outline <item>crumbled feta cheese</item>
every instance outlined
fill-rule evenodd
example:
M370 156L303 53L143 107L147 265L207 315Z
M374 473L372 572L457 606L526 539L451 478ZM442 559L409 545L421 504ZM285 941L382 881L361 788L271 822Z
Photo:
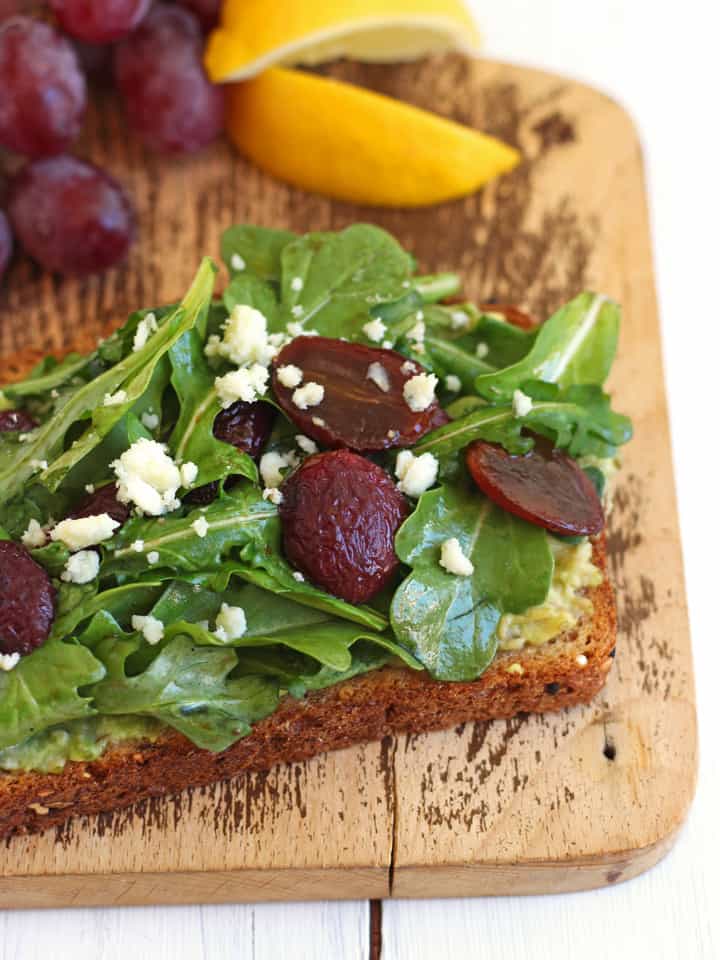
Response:
M375 383L378 388L384 392L389 392L390 388L390 380L387 371L383 365L378 362L372 362L369 366L365 377Z
M238 304L233 309L223 328L223 336L222 340L216 335L209 336L205 351L208 357L222 357L239 366L255 364L267 366L275 355L277 349L269 343L266 317L258 310L248 305Z
M518 418L521 418L530 413L533 408L533 402L531 398L520 390L516 389L513 393L512 404L513 415Z
M487 343L483 342L479 342L476 346L475 351L476 357L479 359L484 359L488 355L489 351L489 347Z
M140 632L148 644L153 645L157 645L164 637L164 625L159 619L151 615L142 616L140 615L133 615L131 619L131 623L133 630Z
M303 279L299 276L292 277L291 284L290 284L292 291L297 292L302 291L304 284Z
M134 541L131 545L131 549L135 552L140 553L144 552L145 545L143 539L139 539Z
M158 551L152 551L147 554L147 559L150 565L154 565L158 563L160 558Z
M296 458L292 453L281 454L275 451L264 453L260 460L259 469L265 488L274 488L279 487L283 480L283 475L281 471L293 465Z
M409 497L418 498L436 482L438 473L438 462L434 455L428 452L416 457L408 450L403 450L398 455L395 466L395 475L399 478L398 489Z
M154 431L159 426L160 420L159 415L146 411L141 416L141 423L150 431Z
M401 367L401 372L407 375L416 373L417 369L417 365L412 360L405 360Z
M235 640L241 638L245 633L247 629L247 622L245 612L243 608L238 606L231 606L223 602L219 613L216 618L216 630L223 630L224 636L220 639Z
M312 423L316 426L324 429L327 425L326 421L322 418L317 416L312 416Z
M180 470L168 454L166 445L146 438L140 438L115 461L111 464L118 481L117 496L122 503L132 503L144 513L153 516L159 516L178 508L180 504L176 496L177 491L181 484Z
M293 578L298 582L304 582L305 578L303 574L299 571L294 571L293 574Z
M310 438L303 435L296 435L295 440L298 447L305 453L309 455L317 453L319 448L315 442Z
M246 402L255 402L260 395L265 393L269 376L267 368L259 364L254 364L250 367L232 371L221 377L215 379L215 388L224 409L239 400Z
M427 409L435 399L435 389L439 379L433 374L421 373L415 375L404 384L403 395L406 403L413 412L421 412Z
M447 390L457 393L461 390L462 386L461 379L457 376L452 374L445 377L445 385Z
M303 371L297 366L291 364L280 366L277 370L277 378L281 385L289 389L293 389L301 384L303 379Z
M294 390L292 397L293 404L301 410L306 410L310 407L318 406L322 401L325 393L324 386L313 381L311 381L304 385Z
M304 312L303 306L299 304L295 304L291 309L291 313L294 317L298 318L302 316ZM287 328L289 329L290 324Z
M15 668L21 659L20 653L15 652L10 654L0 654L0 671L9 672Z
M386 332L387 328L380 318L376 318L363 325L362 329L368 339L376 343L382 340Z
M464 554L457 538L453 537L444 541L441 546L441 555L439 563L448 573L459 576L468 576L472 575L474 571L474 567L472 563Z
M43 471L48 469L48 461L44 460L32 459L29 463L30 468L37 471Z
M72 551L78 551L97 544L112 537L115 530L121 525L107 513L74 519L66 519L57 524L50 534L52 540L61 542Z
M122 389L113 394L105 394L103 402L103 405L107 407L121 405L127 402L128 396L126 391Z
M22 443L26 442L29 438L31 435L31 433L20 433L18 436L18 441Z
M452 311L450 315L451 325L452 329L457 330L466 328L469 323L469 317L465 312L459 310L455 311Z
M233 253L231 257L230 264L232 269L236 271L243 271L246 267L246 263L244 259L237 253Z
M575 659L577 664L582 667L586 666L588 663L588 659L586 655L582 654L578 654Z
M141 319L136 329L133 341L133 353L141 350L146 344L150 336L157 331L158 327L156 316L152 311Z
M87 483L84 488L86 493L90 495L94 493L96 488L94 484L91 483Z
M61 579L65 582L73 583L82 585L90 582L96 578L98 574L100 563L98 554L94 551L90 550L82 550L72 555L69 559L65 568L61 575Z
M28 526L21 538L23 545L30 549L43 547L47 541L47 536L37 520L31 519L28 524Z
M416 312L415 317L416 321L422 321L424 318L424 313L422 309L421 309Z
M287 333L279 332L268 335L268 343L279 351L279 349L288 343L290 339Z
M194 483L197 478L199 471L198 465L191 461L186 461L180 467L181 485L186 488L190 487Z
M203 538L207 535L209 529L209 525L207 520L203 515L193 520L192 527L198 537Z
M380 346L384 349L393 349L393 345L392 341L388 340L383 340Z
M263 499L272 503L275 505L280 505L284 499L282 492L276 487L265 487L262 494Z
M52 388L50 395L52 400L53 399L57 399L61 396L60 395L59 391L55 388L53 390Z

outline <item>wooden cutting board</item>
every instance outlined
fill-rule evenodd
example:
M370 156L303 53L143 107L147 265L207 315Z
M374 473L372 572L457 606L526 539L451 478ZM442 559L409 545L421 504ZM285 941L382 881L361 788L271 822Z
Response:
M696 777L696 738L693 681L640 144L630 119L618 105L595 91L559 77L499 64L450 57L402 67L340 66L332 72L497 134L521 147L527 160L517 171L469 199L421 211L373 210L337 203L288 188L247 165L225 145L177 163L147 155L126 131L114 100L93 112L81 151L128 183L139 212L139 238L126 268L83 282L62 281L18 260L0 296L0 350L5 354L30 346L54 349L139 307L174 299L185 288L202 254L217 254L220 231L237 220L301 230L339 228L361 219L384 225L417 254L423 270L460 270L470 299L514 301L543 316L584 287L617 297L625 309L621 348L613 378L618 407L633 416L637 437L628 449L610 529L611 568L620 603L617 657L608 685L593 704L554 715L470 724L441 733L397 737L160 800L89 820L77 820L45 835L6 841L0 865L0 902L5 906L174 903L334 898L424 897L569 891L615 883L649 868L669 849L691 802Z

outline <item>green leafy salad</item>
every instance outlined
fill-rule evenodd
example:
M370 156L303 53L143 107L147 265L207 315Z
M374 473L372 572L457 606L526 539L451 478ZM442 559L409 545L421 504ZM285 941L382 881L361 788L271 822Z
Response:
M616 351L620 309L606 297L583 292L540 325L515 323L515 311L460 302L458 276L419 276L414 258L381 229L367 225L305 236L244 225L227 230L221 244L230 279L221 298L215 296L216 266L204 260L182 302L140 310L90 354L46 359L21 382L5 385L0 394L0 769L61 770L66 761L95 759L111 744L129 738L153 739L172 727L202 749L225 750L281 703L390 664L426 671L439 681L479 678L499 650L541 643L572 627L592 609L585 592L602 578L592 562L592 537L603 529L603 486L632 430L628 418L613 411L603 387Z

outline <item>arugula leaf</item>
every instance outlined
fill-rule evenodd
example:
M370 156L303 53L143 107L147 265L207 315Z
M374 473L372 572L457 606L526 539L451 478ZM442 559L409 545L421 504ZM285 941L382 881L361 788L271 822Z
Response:
M96 712L90 698L80 695L77 689L98 681L106 674L103 665L82 645L57 641L49 641L29 655L22 658L12 671L0 673L0 748L16 744L54 724L90 715Z
M485 405L426 435L414 448L416 454L431 452L437 457L446 458L466 447L472 441L479 439L502 444L510 453L524 453L533 447L533 440L525 431L534 431L549 437L558 448L566 449L573 458L589 453L604 458L615 454L617 447L629 441L633 430L628 418L611 410L609 398L598 386L573 386L562 392L555 391L555 399L535 401L531 411L521 418L515 417L511 405ZM541 393L546 395L552 391L552 385L525 384L525 388L531 396Z
M207 308L212 292L215 268L207 259L202 265L182 305L150 339L146 345L77 390L57 413L32 434L12 462L0 467L0 504L4 503L21 490L37 469L39 463L52 462L36 479L52 490L56 489L71 468L94 449L142 395L149 385L155 365L178 338L195 323L200 313ZM62 454L62 444L70 428L92 416L92 425ZM103 404L104 395L116 393L122 387L127 395L127 401L109 406Z
M267 282L251 274L245 273L236 275L224 292L223 297L223 304L229 314L236 305L247 305L255 308L265 316L268 322L268 330L278 330L278 302L273 287Z
M94 355L82 355L74 352L69 354L60 362L51 356L44 358L22 381L1 386L0 391L8 397L15 400L33 395L44 396L65 384L74 377L81 374L88 365Z
M298 236L291 232L243 224L228 228L223 234L221 240L221 256L234 278L246 271L256 275L259 279L279 283L281 278L281 255L284 248ZM240 271L233 266L233 256L239 256L245 265Z
M186 636L177 636L165 645L142 673L128 677L125 668L126 659L140 646L140 638L121 644L111 637L96 644L95 655L106 664L107 676L91 688L95 704L102 714L111 715L139 714L152 717L175 728L204 750L221 751L249 732L253 723L273 712L280 701L277 682L267 677L253 676L231 677L238 663L234 650L195 645Z
M67 637L73 634L79 625L99 614L121 623L129 625L132 615L146 613L162 592L162 583L146 581L122 585L98 593L97 582L81 585L61 583L58 590L57 611L50 636L51 640Z
M244 476L255 482L259 474L252 458L232 445L216 438L213 433L214 422L222 408L215 387L215 375L209 367L204 352L204 344L196 330L189 330L170 347L169 354L172 369L171 382L179 400L179 416L169 442L176 461L194 461L199 471L193 487L223 479L231 474Z
M620 316L617 304L603 296L585 292L575 298L559 310L543 324L529 353L515 364L492 373L483 374L476 379L475 386L478 393L490 399L507 399L528 381L541 381L558 384L562 388L588 384L602 386L608 375L616 352Z
M299 319L325 336L349 336L352 332L352 321L366 322L370 304L400 298L406 291L402 283L409 280L412 268L411 258L390 235L380 228L358 223L338 233L310 233L286 245L282 251L281 307L279 320L283 325Z
M492 661L497 647L496 628L502 612L521 612L545 600L552 579L553 559L546 532L513 516L466 486L458 484L436 488L422 496L415 511L402 526L396 538L396 550L401 560L413 570L396 592L391 606L391 622L398 642L413 652L434 678L446 680L470 680L480 675ZM450 574L439 565L441 544L450 537L458 538L464 553L474 565L474 573L467 577Z

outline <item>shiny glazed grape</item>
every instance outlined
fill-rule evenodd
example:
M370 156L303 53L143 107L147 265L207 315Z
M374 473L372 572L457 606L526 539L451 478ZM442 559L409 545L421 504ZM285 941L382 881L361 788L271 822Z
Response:
M12 253L12 236L9 223L5 214L0 210L0 283L9 263Z
M435 400L422 412L413 412L403 396L405 382L424 371L421 366L396 352L330 338L300 336L283 348L273 362L272 384L277 401L287 415L303 432L325 447L346 447L359 451L376 451L414 444L425 434L448 420ZM303 385L313 381L323 386L324 396L320 404L301 410L293 399L294 389L283 385L277 373L284 366L296 366L303 372ZM385 391L368 374L372 364L378 364L387 380Z
M512 455L498 445L478 440L469 446L466 453L467 466L477 486L493 501L510 512L534 524L561 535L590 535L599 533L604 528L604 515L602 505L592 481L572 458L538 438L532 451L523 455Z
M198 20L184 9L161 4L155 6L136 31L117 46L114 67L116 83L124 98L129 123L149 147L162 152L179 153L196 151L213 141L223 129L223 92L208 81L202 61L203 37Z
M34 429L37 425L33 418L25 411L21 410L6 410L0 412L0 432L28 432Z
M283 529L284 550L288 561L314 583L334 595L352 603L364 603L387 585L400 566L394 547L395 534L409 512L408 505L387 473L371 461L348 450L337 450L310 456L282 485L283 500L279 508Z
M76 519L107 513L110 517L121 525L125 523L130 514L130 506L120 502L117 497L117 488L114 482L101 487L84 497L68 517Z
M50 0L50 7L55 13L60 27L72 36L89 43L106 43L117 40L125 36L139 24L149 9L151 0Z
M77 137L80 131L86 107L86 84L75 53L69 41L46 23L19 15L0 23L0 146L31 157L45 157L63 152Z
M72 156L61 156L28 164L17 176L11 187L9 212L16 234L26 251L44 267L64 274L85 275L113 266L125 258L134 233L134 220L129 200L120 185L112 178L97 168Z

